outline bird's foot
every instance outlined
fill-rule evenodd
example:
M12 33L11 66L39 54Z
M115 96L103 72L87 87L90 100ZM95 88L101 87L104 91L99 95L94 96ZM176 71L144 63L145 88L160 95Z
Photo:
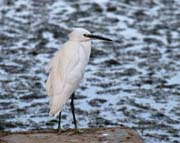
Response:
M62 130L58 130L57 134L58 133L59 136L62 132Z
M83 133L83 131L79 129L74 129L73 133L70 135L74 135Z
M57 129L58 136L59 135L64 132L66 131L62 129L61 129Z

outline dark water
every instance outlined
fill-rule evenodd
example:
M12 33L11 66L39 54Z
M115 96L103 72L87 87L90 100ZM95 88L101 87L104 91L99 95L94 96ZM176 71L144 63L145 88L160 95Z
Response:
M86 69L85 76L79 88L76 92L76 98L75 103L79 127L102 127L124 125L136 129L147 143L175 143L180 142L180 7L180 0L119 0L109 1L107 0L91 1L39 0L0 0L0 74L0 129L12 131L53 128L57 128L57 118L47 116L49 111L48 98L45 92L45 82L47 78L45 71L47 64L57 50L67 38L67 33L70 27L82 27L87 29L94 33L101 34L116 40L114 43L104 43L100 41L94 41L92 47L92 52L90 62ZM67 103L63 113L63 128L73 127L72 122L72 116Z

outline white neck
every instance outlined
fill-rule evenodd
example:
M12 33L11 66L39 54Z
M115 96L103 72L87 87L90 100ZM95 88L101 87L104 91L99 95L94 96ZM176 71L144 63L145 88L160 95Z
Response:
M88 56L88 61L90 56L91 50L91 41L87 41L85 42L80 42L81 46L82 45L84 51L85 51L87 58Z

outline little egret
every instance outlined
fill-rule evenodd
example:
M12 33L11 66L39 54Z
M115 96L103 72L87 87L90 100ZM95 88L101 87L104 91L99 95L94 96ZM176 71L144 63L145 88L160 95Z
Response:
M76 130L77 130L77 126L76 121L74 110L74 93L78 86L83 76L87 63L88 63L91 51L91 41L92 39L96 39L108 41L113 41L110 39L95 35L92 35L88 30L81 28L73 28L73 30L69 35L69 40L65 43L61 49L59 49L53 58L50 62L48 67L48 71L49 75L47 80L46 87L47 93L50 98L50 110L49 114L53 116L57 116L59 113L59 119L58 126L59 132L61 129L61 112L63 107L70 96L71 96L71 107L73 118L75 129Z

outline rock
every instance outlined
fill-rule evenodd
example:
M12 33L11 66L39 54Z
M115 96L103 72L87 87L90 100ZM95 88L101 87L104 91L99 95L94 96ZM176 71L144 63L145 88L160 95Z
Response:
M67 142L74 143L95 143L93 142L99 143L103 142L112 143L120 143L118 142L125 143L143 143L142 139L139 136L135 131L129 128L123 127L118 127L114 128L96 128L80 129L80 133L78 134L74 134L74 131L71 129L61 133L62 134L58 134L56 130L40 131L32 131L20 132L12 133L4 132L0 132L0 142L3 143L32 143L36 142L41 143L49 142L58 143L69 143Z

